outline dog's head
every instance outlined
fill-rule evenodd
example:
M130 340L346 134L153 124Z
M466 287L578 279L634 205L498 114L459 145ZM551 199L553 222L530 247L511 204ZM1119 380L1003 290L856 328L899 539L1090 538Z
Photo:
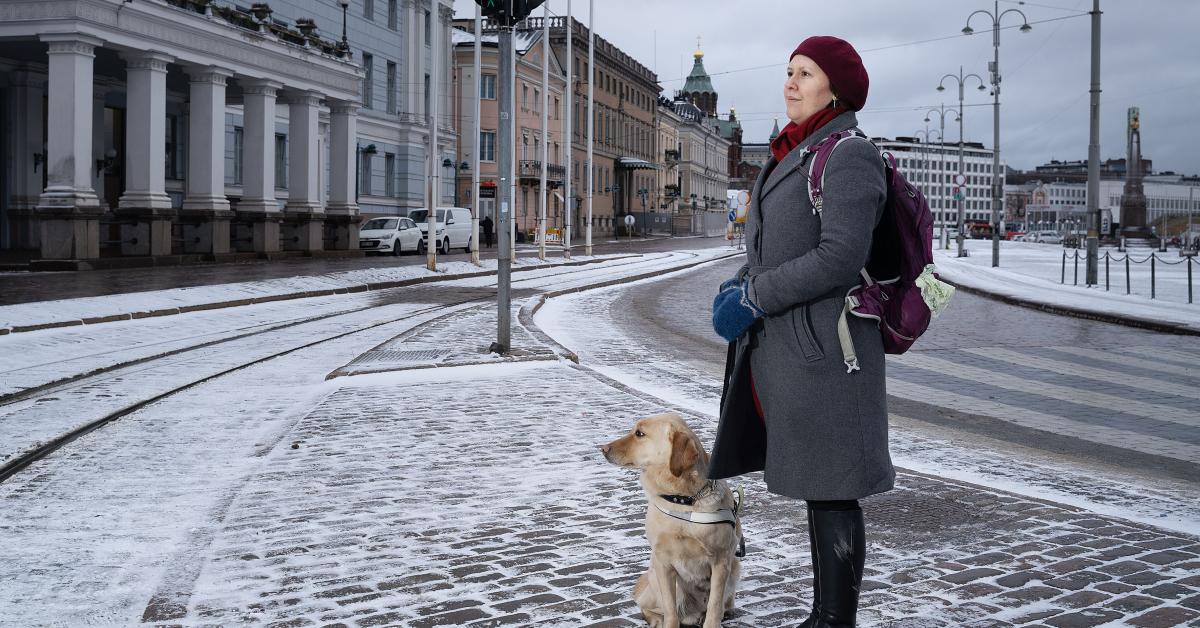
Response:
M697 463L704 459L703 449L698 438L678 414L666 413L640 419L627 435L598 447L608 461L620 466L648 471L668 470L673 477L680 477L696 467Z

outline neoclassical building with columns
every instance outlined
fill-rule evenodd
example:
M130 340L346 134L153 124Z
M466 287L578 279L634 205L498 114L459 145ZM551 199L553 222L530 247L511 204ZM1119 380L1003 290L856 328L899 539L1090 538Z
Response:
M219 259L292 252L355 251L361 214L397 214L424 204L430 90L449 99L448 78L439 91L429 86L430 64L440 59L449 78L450 0L351 0L344 14L338 0L283 0L236 3L221 0L0 0L0 141L6 160L0 179L0 254L25 252L35 266L87 268L102 259L178 256ZM453 158L455 135L448 117L438 126L440 151ZM432 54L428 44L432 27L443 29L441 54Z

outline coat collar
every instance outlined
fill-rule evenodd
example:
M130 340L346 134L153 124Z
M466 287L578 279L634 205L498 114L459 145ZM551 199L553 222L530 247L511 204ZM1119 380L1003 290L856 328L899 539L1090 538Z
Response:
M802 166L809 146L837 132L848 130L857 127L857 119L854 111L847 111L816 130L787 154L783 160L775 163L772 155L763 173L768 173L765 178L765 183L753 198L758 199L765 196L792 173Z

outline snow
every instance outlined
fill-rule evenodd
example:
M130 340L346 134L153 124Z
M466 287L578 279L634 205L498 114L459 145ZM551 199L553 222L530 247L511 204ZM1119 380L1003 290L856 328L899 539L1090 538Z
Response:
M0 329L77 321L88 318L143 315L147 313L250 300L274 299L299 296L316 291L339 291L371 289L379 284L424 279L451 278L461 275L484 272L496 272L496 260L481 260L480 266L460 261L439 263L437 272L430 271L424 266L384 267L307 276L151 291L0 306ZM526 257L513 259L513 268L559 265L561 260L542 261ZM572 256L572 263L628 257L628 253L591 256Z
M1103 255L1106 251L1121 258L1115 249L1102 249L1099 271L1100 287L1074 286L1073 250L1068 250L1066 285L1060 283L1063 247L1047 244L1001 241L999 268L991 268L991 240L966 240L969 257L957 258L953 242L950 250L935 249L935 262L939 275L951 282L1004 297L1102 315L1113 315L1149 322L1167 323L1200 333L1200 298L1194 304L1187 304L1187 269L1182 263L1174 266L1158 265L1156 269L1156 299L1150 299L1150 269L1148 264L1131 264L1131 295L1124 294L1124 264L1111 262L1111 288L1105 291ZM1080 259L1080 278L1082 284L1086 263ZM1149 254L1134 251L1133 260L1142 259ZM1196 281L1200 282L1200 269L1193 269ZM1172 253L1158 254L1173 262ZM1200 293L1200 284L1193 288Z

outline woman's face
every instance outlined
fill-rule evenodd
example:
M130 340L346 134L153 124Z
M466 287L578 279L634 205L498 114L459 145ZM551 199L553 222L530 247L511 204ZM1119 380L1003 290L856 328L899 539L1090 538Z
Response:
M784 85L784 92L787 117L792 121L799 124L830 103L833 97L828 77L811 58L797 54L790 60L787 70L787 79Z

